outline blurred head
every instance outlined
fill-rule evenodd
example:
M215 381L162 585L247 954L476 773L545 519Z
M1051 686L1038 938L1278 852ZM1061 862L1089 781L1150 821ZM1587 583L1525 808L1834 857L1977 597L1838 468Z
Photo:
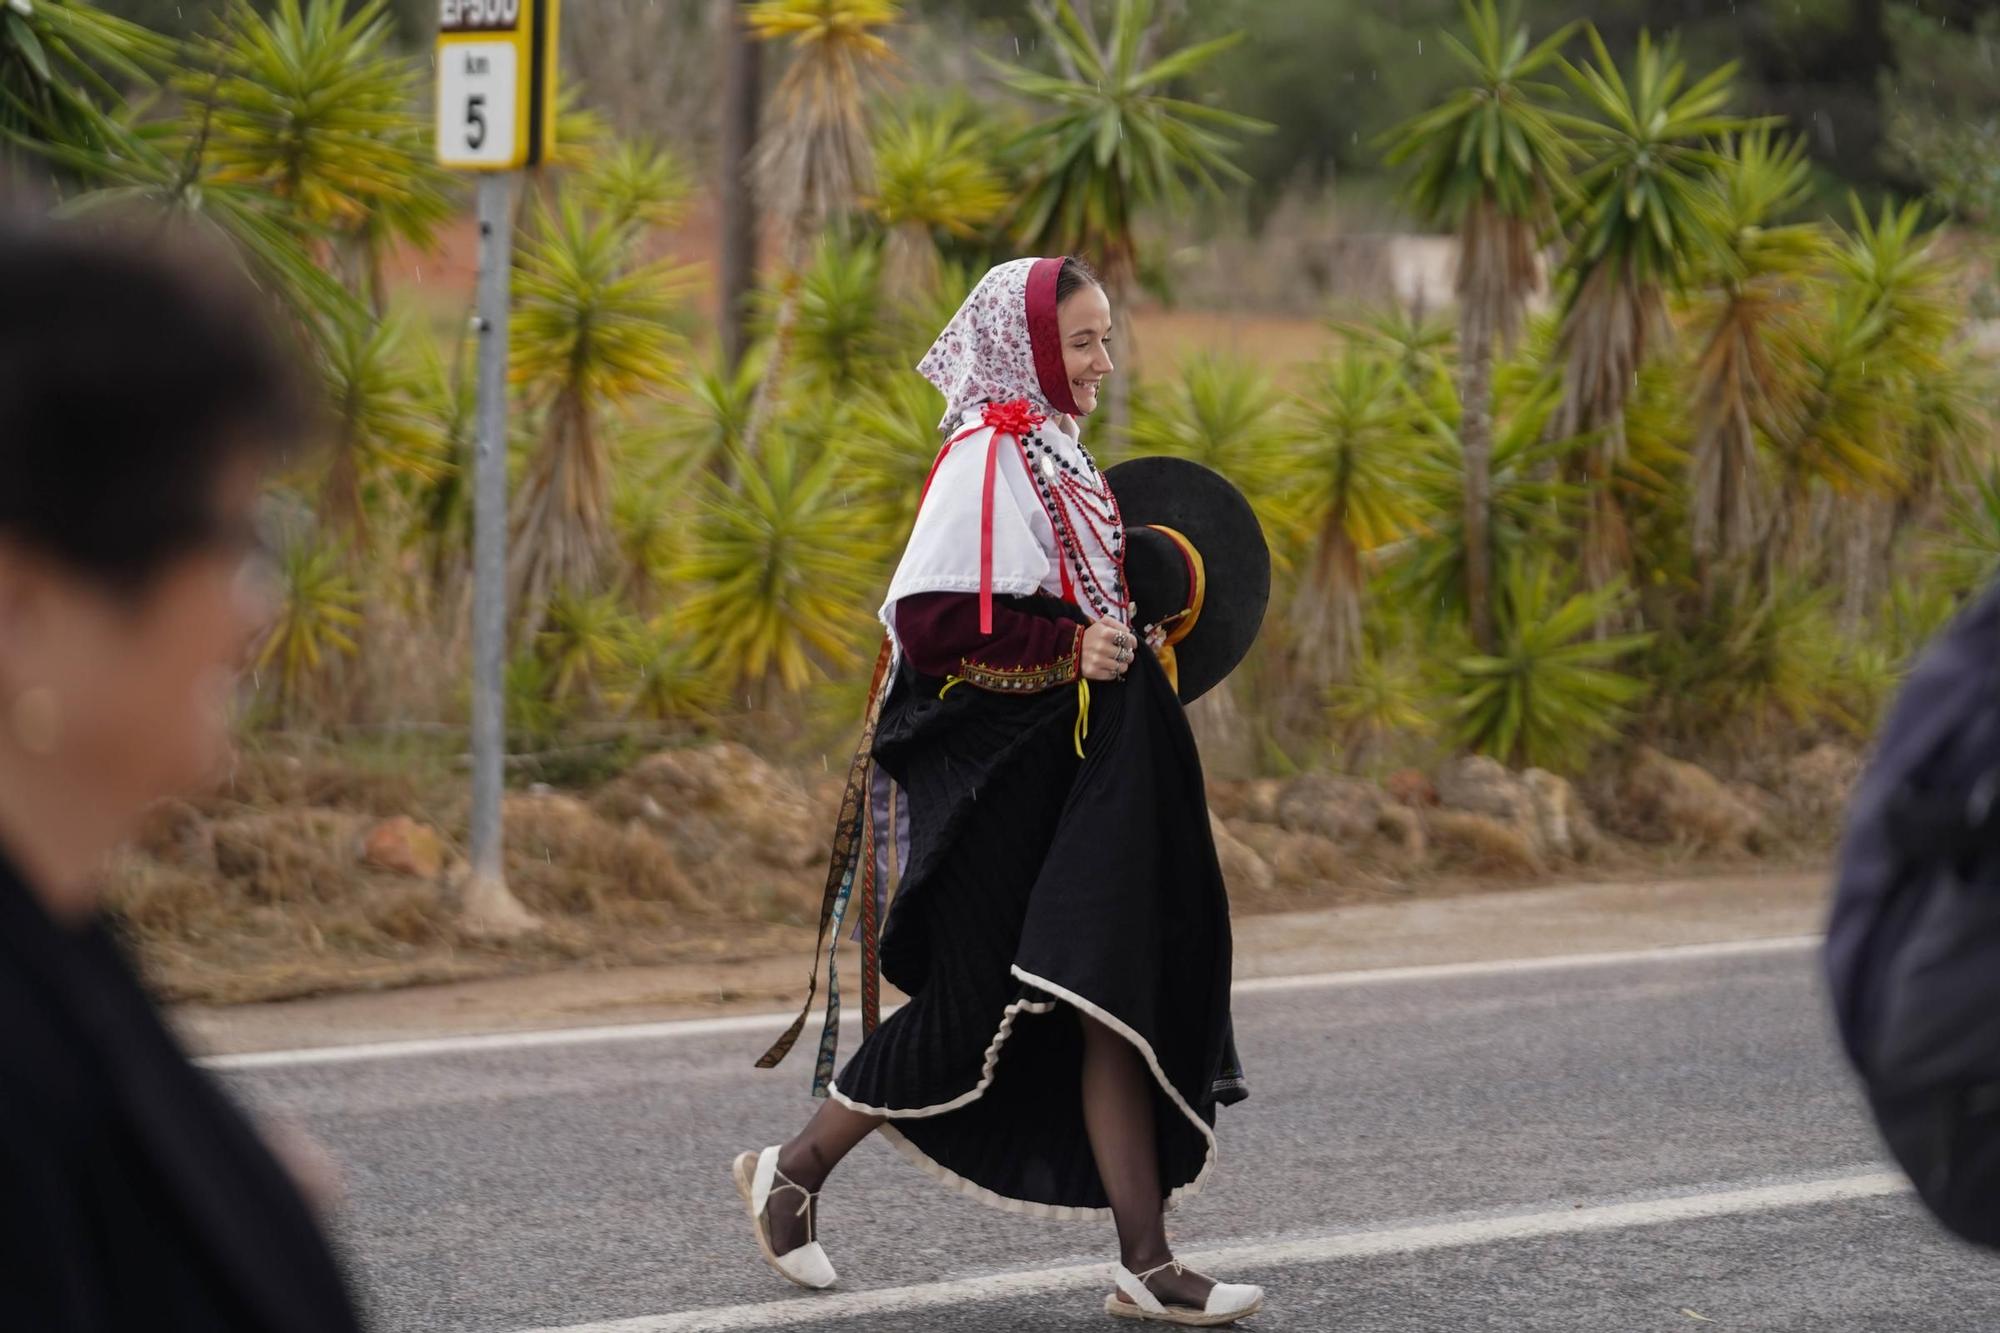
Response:
M270 612L254 506L267 469L301 438L306 417L287 341L241 276L212 257L128 233L0 219L0 840L45 893L61 890L45 881L81 874L134 826L150 803L213 777L227 754L227 702L248 645Z
M1110 356L1111 314L1109 299L1098 277L1083 260L1072 257L1065 259L1057 283L1057 315L1065 368L1073 401L1081 414L1089 414L1096 409L1102 382L1115 368Z

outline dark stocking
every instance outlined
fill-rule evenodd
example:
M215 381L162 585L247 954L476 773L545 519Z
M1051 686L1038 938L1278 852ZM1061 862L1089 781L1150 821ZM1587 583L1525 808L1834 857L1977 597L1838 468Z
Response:
M1173 1258L1164 1227L1164 1193L1160 1183L1153 1080L1137 1048L1103 1024L1086 1016L1082 1018L1084 1045L1082 1080L1083 1112L1095 1162L1113 1212L1124 1266L1136 1275L1168 1263ZM1199 1276L1168 1269L1148 1279L1147 1286L1165 1303L1201 1308L1213 1283Z
M865 1115L829 1098L796 1137L781 1148L777 1170L786 1179L805 1190L817 1194L832 1170L851 1150L884 1122L882 1117ZM798 1209L803 1201L797 1191L780 1186L775 1187L765 1213L774 1252L783 1256L809 1242L816 1222L816 1200L803 1216Z

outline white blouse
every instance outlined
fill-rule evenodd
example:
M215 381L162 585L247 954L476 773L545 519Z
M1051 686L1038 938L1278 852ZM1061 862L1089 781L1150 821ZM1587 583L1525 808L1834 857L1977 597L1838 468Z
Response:
M1016 445L1010 437L998 440L994 458L991 587L995 595L1067 594L1093 620L1106 616L1129 624L1129 607L1122 576L1122 531L1114 495L1080 442L1076 421L1060 414ZM900 657L893 616L894 604L904 596L933 591L979 592L981 584L981 532L985 470L995 431L983 425L982 408L967 412L955 442L946 446L879 614Z

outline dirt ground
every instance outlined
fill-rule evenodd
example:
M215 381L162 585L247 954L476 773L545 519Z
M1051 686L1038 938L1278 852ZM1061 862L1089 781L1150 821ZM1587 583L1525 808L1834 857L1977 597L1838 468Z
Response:
M1686 878L1585 882L1455 896L1394 899L1243 918L1235 924L1236 975L1252 978L1674 946L1811 934L1820 928L1827 882L1823 869ZM668 964L589 968L248 1005L180 1007L176 1018L197 1048L215 1053L304 1048L446 1035L615 1024L779 1011L802 1000L812 944L810 931L773 930L709 958L690 956Z

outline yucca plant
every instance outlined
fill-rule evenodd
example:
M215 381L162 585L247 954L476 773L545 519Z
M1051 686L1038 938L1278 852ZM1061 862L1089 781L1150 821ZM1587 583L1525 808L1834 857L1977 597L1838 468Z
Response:
M1782 223L1810 198L1810 164L1801 139L1778 139L1765 129L1725 138L1712 184L1716 244L1701 258L1706 291L1691 315L1702 345L1694 370L1695 429L1690 486L1691 545L1707 598L1714 597L1712 570L1717 561L1734 568L1745 563L1762 529L1769 485L1758 440L1781 432L1796 409L1800 388L1792 348L1806 284L1829 255L1825 232L1814 223Z
M1580 444L1575 440L1547 439L1548 425L1559 403L1561 386L1524 358L1498 375L1485 536L1489 566L1518 565L1537 551L1557 547L1568 534L1578 496L1575 488L1559 479L1559 466ZM1468 484L1456 383L1449 375L1434 371L1431 380L1411 399L1418 441L1411 458L1411 484L1423 525L1406 543L1393 568L1407 601L1433 632L1471 621L1468 596L1474 537L1466 522L1465 488Z
M842 402L856 389L877 376L885 359L882 343L881 251L867 242L848 244L829 239L822 241L798 285L794 305L793 358L802 388L826 402Z
M702 664L697 647L666 617L657 617L639 630L631 640L625 671L618 686L617 697L628 716L652 722L702 722L710 719L724 696L713 676Z
M1666 671L1660 698L1674 733L1691 741L1728 745L1742 752L1768 746L1780 731L1799 731L1825 719L1853 727L1856 721L1840 707L1841 639L1833 617L1831 591L1793 580L1770 590L1751 588L1727 590L1684 642L1656 655Z
M1041 253L1087 253L1096 257L1116 299L1125 295L1136 272L1136 218L1143 207L1183 203L1188 178L1217 194L1222 180L1241 182L1248 178L1228 156L1238 137L1270 128L1253 118L1175 97L1171 90L1243 39L1239 32L1151 59L1158 18L1153 0L1117 0L1107 32L1101 39L1081 20L1071 0L1057 0L1052 9L1037 6L1034 17L1060 68L1058 76L993 61L1008 86L1045 110L1044 118L1024 131L1014 143L1031 176L1017 210L1017 228L1024 242Z
M435 164L419 96L424 77L415 62L395 51L388 0L365 0L350 12L347 0L278 0L266 11L246 0L231 0L219 32L194 44L194 65L176 81L183 98L213 110L203 129L212 179L265 193L308 236L326 236L354 259L353 288L368 295L378 312L386 302L379 262L385 242L400 239L426 245L452 210L449 177Z
M149 87L160 71L169 68L175 54L172 42L84 0L24 0L0 8L0 150L96 152L115 148L127 135L115 112L125 99L125 84L136 89ZM0 166L5 166L15 153L0 151Z
M1413 384L1424 382L1440 367L1449 365L1456 359L1457 349L1452 323L1445 315L1395 303L1359 318L1335 318L1328 325L1342 339L1390 360L1404 380Z
M614 227L641 226L659 228L676 226L684 217L696 184L687 166L671 149L644 139L627 139L613 144L608 151L597 153L574 187L589 206Z
M758 150L757 164L768 208L779 218L783 242L771 351L742 445L746 457L756 458L787 370L802 275L815 234L846 214L869 188L872 166L866 94L895 64L895 55L883 32L900 18L901 6L893 0L754 0L745 19L759 41L788 43L791 61L776 91L775 108Z
M1573 239L1565 271L1561 344L1565 397L1551 428L1557 436L1589 439L1581 456L1589 492L1581 562L1588 587L1605 586L1629 567L1625 514L1618 500L1614 475L1625 455L1624 407L1650 342L1664 331L1664 294L1683 285L1697 261L1713 249L1720 229L1710 177L1722 163L1713 141L1750 125L1725 113L1735 66L1727 64L1690 85L1674 41L1659 45L1642 32L1629 76L1622 72L1593 28L1588 33L1595 61L1586 67L1564 66L1573 86L1595 119L1564 117L1563 122L1582 144L1586 160L1563 220Z
M857 481L861 503L870 511L875 528L893 547L899 547L913 528L923 485L945 441L938 425L942 402L936 391L914 374L893 375L859 400L840 441L848 460L848 471Z
M1954 595L1964 596L1987 586L2000 572L2000 469L1990 468L1974 476L1949 505L1946 515L1948 524L1938 555L1944 583Z
M297 720L324 703L330 674L339 663L358 654L355 633L362 624L362 593L348 571L348 563L337 548L305 539L288 544L281 557L278 609L254 655L256 672L274 671L278 707L282 716Z
M1281 535L1294 530L1302 523L1298 490L1300 426L1288 408L1288 401L1266 372L1246 361L1226 355L1206 354L1188 360L1169 378L1149 384L1135 409L1133 422L1125 436L1125 451L1134 456L1171 455L1200 463L1228 476L1249 499L1268 532ZM1291 553L1281 544L1274 557L1286 564Z
M732 371L719 355L689 373L665 414L662 436L672 455L675 476L689 485L699 472L726 474L732 452L742 449L764 368L760 359L749 355Z
M370 321L352 317L329 330L324 338L321 368L333 445L321 491L320 508L323 519L358 548L366 540L369 515L368 490L372 481L393 489L409 482L420 486L434 482L452 472L453 461L439 450L440 432L421 367L406 353L407 327L401 320Z
M1554 560L1542 556L1507 568L1496 653L1462 656L1450 669L1458 742L1514 766L1574 770L1596 745L1615 736L1630 707L1647 694L1646 683L1617 669L1617 664L1651 642L1651 634L1600 634L1596 627L1618 618L1630 596L1622 579L1595 589L1577 589L1557 574Z
M759 460L738 457L739 481L733 490L711 481L691 537L691 551L682 575L692 589L676 615L705 663L722 681L768 697L772 689L799 692L818 676L854 665L857 632L867 619L863 607L876 588L874 548L882 536L869 525L867 511L843 502L839 489L844 459L833 449L809 463L788 431L774 436Z
M1351 346L1322 368L1304 399L1295 482L1307 553L1299 575L1291 620L1299 679L1316 693L1341 676L1362 644L1362 603L1366 580L1363 556L1416 533L1427 518L1415 489L1413 460L1419 446L1419 422L1392 363Z
M616 571L615 591L623 604L642 615L655 614L672 573L685 554L685 536L689 507L679 486L670 483L668 475L627 468L614 487L612 520Z
M550 600L544 629L536 636L536 652L549 665L548 696L557 706L572 706L580 701L601 705L605 688L628 657L636 625L614 596L607 593L590 595L564 590Z
M91 188L67 202L66 212L83 217L107 207L130 214L155 215L163 226L184 229L223 243L223 250L241 262L247 274L286 308L298 329L311 336L367 313L301 235L280 203L260 188L215 178L206 159L212 105L189 108L190 122L151 122L131 128L108 146L43 143L37 147L47 158Z
M1952 366L1946 349L1957 322L1949 287L1951 271L1936 252L1935 234L1922 229L1920 206L1885 207L1873 220L1853 201L1855 230L1836 251L1835 273L1797 346L1804 385L1796 418L1769 441L1778 461L1780 494L1762 551L1773 582L1782 570L1804 571L1815 558L1838 557L1848 562L1850 578L1879 562L1878 540L1855 546L1855 502L1876 509L1891 505L1895 496L1919 496L1947 474L1945 440L1969 429L1977 414L1955 409L1923 428L1918 416L1929 385L1945 387L1948 399L1958 396L1946 384ZM1816 532L1808 519L1819 497L1841 496L1847 508L1818 507L1841 521L1842 532ZM1883 540L1894 535L1888 518L1869 513Z
M997 219L1011 198L1007 180L990 152L990 128L979 123L969 102L955 100L933 105L913 104L879 130L874 143L875 187L865 204L888 232L885 268L890 290L906 294L928 290L939 280L939 235L967 241L979 235Z
M1552 231L1575 145L1551 109L1561 96L1560 89L1537 78L1555 62L1576 28L1569 24L1533 46L1516 7L1503 18L1493 0L1463 0L1467 43L1445 33L1445 46L1470 79L1442 105L1399 128L1391 137L1388 164L1416 163L1407 196L1421 218L1456 229L1461 247L1457 275L1462 455L1467 472L1463 501L1469 560L1466 571L1470 634L1482 652L1492 647L1492 570L1488 558L1492 459L1491 382L1494 356L1511 351L1528 301L1542 286L1541 244Z
M434 593L443 595L468 568L472 541L470 480L475 463L477 394L471 369L474 351L469 337L439 340L425 339L419 342L417 378L424 412L434 424L439 471L415 485L411 508L411 523L404 545L420 551Z
M513 600L527 634L539 628L544 609L557 591L592 591L610 543L611 457L606 418L640 396L659 394L672 377L677 341L670 326L685 275L667 262L643 263L635 257L632 231L588 214L578 200L567 197L542 210L515 276L511 377L540 419L539 437L515 501L510 559Z
M1428 737L1437 730L1435 699L1422 670L1409 657L1372 648L1356 655L1345 678L1327 687L1325 709L1344 767L1361 769L1400 740Z
M1098 262L1117 318L1124 318L1140 268L1136 220L1150 207L1182 208L1192 179L1209 196L1220 196L1223 180L1240 183L1248 178L1229 156L1240 137L1269 130L1265 122L1174 95L1177 88L1242 39L1241 31L1153 58L1160 20L1153 0L1116 0L1108 29L1101 38L1083 22L1071 0L1032 10L1043 40L1056 57L1057 75L991 61L1006 84L1043 114L1009 146L1027 181L1013 215L1012 228L1032 253L1089 255ZM1127 379L1113 378L1107 413L1114 427L1127 424Z

